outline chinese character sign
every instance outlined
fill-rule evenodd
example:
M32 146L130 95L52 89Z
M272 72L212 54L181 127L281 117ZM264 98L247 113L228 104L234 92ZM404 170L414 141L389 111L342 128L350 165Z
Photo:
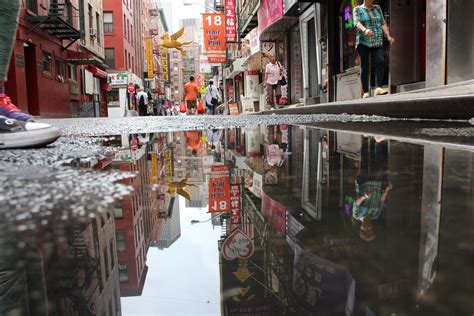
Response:
M169 81L169 74L168 55L168 51L166 48L162 48L160 49L161 53L161 59L162 77L162 81Z
M226 62L226 54L225 18L225 14L203 14L203 22L204 44L205 48L207 52L208 60L210 64L220 64Z
M241 223L241 187L239 184L234 184L232 185L231 186L230 196L231 208L231 216L230 220L232 225L236 225Z
M147 68L148 74L148 78L152 78L154 77L153 62L153 42L151 38L149 40L148 38L146 42L147 60L147 64L148 70Z
M229 42L237 42L237 25L236 12L235 8L236 6L235 0L225 0L225 17L226 41Z
M222 164L212 166L211 173L211 177L209 181L209 212L231 212L230 199L230 186L229 169L227 165Z

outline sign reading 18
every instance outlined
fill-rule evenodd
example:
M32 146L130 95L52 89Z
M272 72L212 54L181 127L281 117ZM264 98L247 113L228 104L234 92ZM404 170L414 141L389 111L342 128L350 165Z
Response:
M223 201L215 201L214 202L211 206L211 210L215 212L219 212L228 211L228 208L227 201L223 200Z
M216 15L212 16L210 15L205 18L209 26L215 25L216 26L221 26L223 22L222 20L222 16L220 15Z

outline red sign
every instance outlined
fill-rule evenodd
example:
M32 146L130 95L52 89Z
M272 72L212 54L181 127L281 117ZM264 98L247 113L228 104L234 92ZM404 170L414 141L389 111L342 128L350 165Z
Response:
M230 220L232 225L237 225L241 223L241 204L242 206L241 197L241 186L237 184L232 184L234 185L231 185L230 195L231 211L231 215Z
M135 89L135 87L133 83L131 81L128 85L128 91L129 93L133 93Z
M225 0L225 9L226 37L226 41L229 42L237 42L237 26L236 11L235 9L236 5L236 1L234 0Z
M130 147L132 151L136 151L138 147L137 140L135 136L133 136L130 146Z
M287 234L286 233L286 210L285 206L278 202L272 199L264 192L262 192L262 200L261 211L264 218L267 223L268 223L275 229L283 235Z
M211 169L211 177L209 183L209 212L231 212L230 193L230 185L229 170L228 166L224 164L218 165L213 165Z
M222 246L221 252L223 256L226 260L233 260L238 258L243 259L248 259L253 255L255 246L249 236L248 236L243 232L239 229L237 229L229 235L225 240Z
M211 13L213 14L203 14L203 24L204 40L204 44L208 58L209 64L221 64L226 62L226 38L225 34L226 30L225 25L225 15L223 14Z

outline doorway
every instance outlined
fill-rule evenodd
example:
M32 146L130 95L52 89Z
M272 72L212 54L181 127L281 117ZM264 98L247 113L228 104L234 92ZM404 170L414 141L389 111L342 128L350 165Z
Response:
M28 71L25 71L26 83L26 92L27 96L28 112L32 115L40 115L39 105L38 86L38 72L36 58L36 46L31 44L27 44L24 48L25 62L25 69Z

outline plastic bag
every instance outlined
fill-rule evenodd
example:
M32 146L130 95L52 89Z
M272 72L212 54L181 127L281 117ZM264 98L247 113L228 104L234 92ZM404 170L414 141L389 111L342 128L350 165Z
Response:
M179 108L180 112L182 113L186 113L186 104L183 102L181 102Z
M198 114L202 114L205 113L204 106L203 107L203 102L201 102L203 101L199 102L197 108Z

